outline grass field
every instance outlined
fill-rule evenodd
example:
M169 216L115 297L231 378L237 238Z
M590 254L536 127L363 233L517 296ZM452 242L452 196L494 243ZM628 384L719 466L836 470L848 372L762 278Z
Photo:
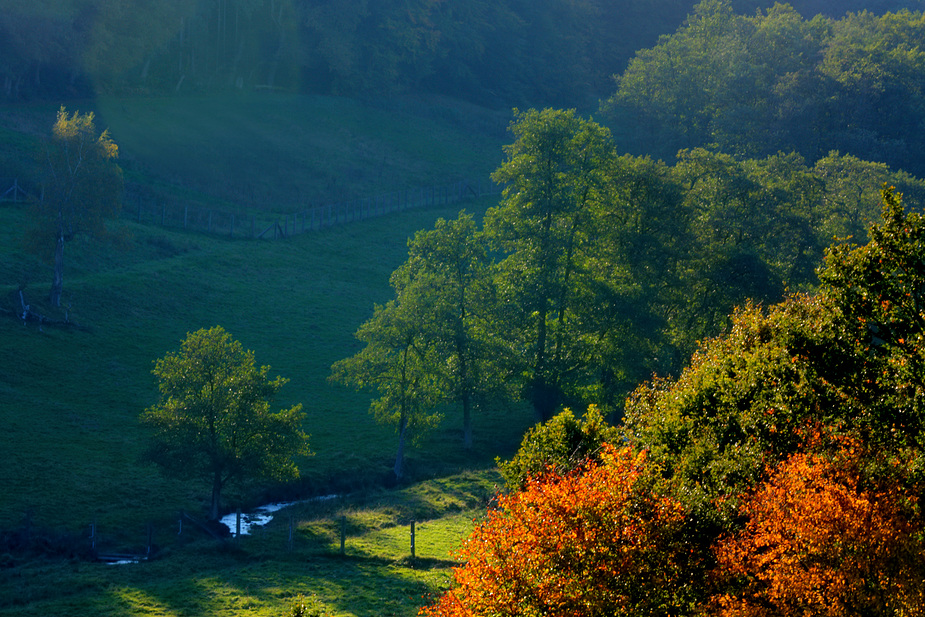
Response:
M111 565L74 560L24 559L15 564L0 562L0 614L12 616L55 615L59 617L176 615L217 616L283 616L300 593L319 614L364 616L411 615L432 596L449 586L452 553L472 528L499 479L494 471L461 474L437 481L426 481L402 490L365 492L353 498L292 506L265 527L239 539L222 542L196 537L185 542L175 537L176 526L154 535L160 545L159 558L134 564ZM410 523L415 519L415 559L410 556ZM340 520L347 520L344 553L340 552ZM291 544L288 539L291 516L294 532Z
M512 454L533 416L522 410L488 409L475 418L476 448L467 454L461 447L461 418L450 408L441 427L408 455L407 472L414 481L389 494L379 490L389 476L397 439L391 429L374 424L367 411L370 396L327 383L330 364L360 349L352 334L391 293L387 277L405 259L408 236L458 212L459 206L413 210L277 241L233 240L119 221L115 244L80 240L67 244L64 299L73 328L41 327L15 319L21 299L57 318L63 314L42 305L51 279L48 267L19 248L29 215L26 206L0 203L0 391L0 532L21 532L28 517L35 539L84 547L91 522L112 548L138 546L149 522L159 531L175 526L178 510L202 514L208 499L208 484L167 479L140 458L146 444L137 416L157 399L152 362L177 347L189 331L220 324L276 374L289 378L276 403L280 407L303 403L314 456L299 461L303 479L289 486L263 486L225 493L227 508L335 492L352 496L333 511L300 511L296 546L292 554L279 550L285 530L274 526L231 547L203 538L183 547L164 539L159 560L123 569L73 560L0 555L0 614L21 615L245 615L283 614L292 595L314 593L335 614L413 614L423 595L446 583L449 550L484 508L493 458ZM173 192L171 198L238 206L242 200L265 211L283 212L307 194L344 195L447 179L451 170L491 170L501 158L497 116L468 109L394 103L389 110L328 98L275 98L266 104L245 96L218 111L206 99L95 101L94 106L120 146L129 181ZM38 147L41 119L55 108L39 105L0 113L6 168ZM345 556L332 555L331 524L346 514L354 534ZM410 519L422 520L417 563L409 564L403 544ZM456 483L476 483L479 497L460 498ZM465 206L478 214L495 202L487 198ZM230 125L239 129L221 142ZM483 128L466 131L469 121Z

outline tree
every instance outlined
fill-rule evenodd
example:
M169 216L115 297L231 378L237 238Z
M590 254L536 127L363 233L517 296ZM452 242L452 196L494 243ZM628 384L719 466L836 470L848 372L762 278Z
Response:
M582 361L588 355L587 342L576 315L584 269L583 263L591 250L589 234L590 220L607 201L608 165L615 157L609 131L595 123L578 117L575 112L546 109L517 112L511 130L518 139L506 149L507 159L493 174L494 181L506 185L501 204L486 214L485 231L505 257L499 264L500 305L507 308L498 318L504 325L511 349L509 357L522 378L525 398L531 402L540 420L548 420L563 401L563 394L579 381L574 374L587 368Z
M616 443L620 436L618 429L607 424L598 408L592 404L581 418L576 418L570 409L566 409L545 423L535 425L525 435L516 454L510 461L498 462L499 469L506 482L507 490L514 491L522 489L529 478L541 475L549 471L565 474L575 469L580 469L591 461L598 461L606 443Z
M365 343L365 347L355 355L333 364L330 379L361 389L376 388L380 397L370 402L370 411L378 422L395 426L398 436L398 444L393 470L396 479L402 478L405 446L409 438L415 440L439 422L441 416L434 408L444 398L439 375L435 370L437 363L434 347L427 343L419 316L427 313L431 298L410 289L408 294L398 294L398 298L375 308L374 316L360 327L355 334L356 338Z
M392 275L399 294L424 294L428 296L427 311L417 315L418 322L424 328L422 344L435 347L441 365L433 367L444 383L443 390L447 399L461 406L463 414L463 438L465 450L472 447L472 411L487 397L501 388L499 370L494 361L498 355L490 327L495 292L489 269L489 256L484 235L478 232L473 217L462 211L455 221L438 220L433 230L419 232L408 242L409 250L408 260Z
M153 373L159 379L160 401L141 415L141 422L152 430L153 444L149 451L149 458L170 475L193 478L209 478L212 487L209 517L214 521L221 515L221 492L228 483L262 479L281 480L298 476L298 468L294 460L296 456L309 454L308 437L301 429L304 418L300 405L275 412L270 411L270 400L288 380L278 377L271 381L267 377L270 366L256 367L253 351L247 351L220 326L189 333L178 352L170 352L156 362Z
M739 511L748 520L743 529L717 543L718 566L726 591L713 599L720 615L741 617L774 615L787 616L823 614L835 617L859 616L922 615L925 587L921 574L925 565L920 520L916 520L917 498L889 475L909 476L909 469L899 461L885 462L893 473L872 479L865 472L863 450L859 443L845 443L834 456L806 453L795 454L769 473L769 479L746 497Z
M551 473L530 478L522 491L498 497L498 507L488 511L456 556L466 564L454 571L455 586L419 614L432 617L551 615L613 616L618 615L673 615L687 603L685 587L678 583L693 571L687 555L674 542L674 532L681 523L685 513L676 501L648 490L646 456L629 448L604 447L600 462L592 463L585 469L563 474Z
M53 258L53 280L49 296L50 305L60 306L63 287L65 244L81 234L103 236L106 232L105 221L117 215L121 207L123 184L121 170L115 161L118 155L118 148L106 131L98 132L94 123L94 114L74 112L70 116L62 106L52 130L52 136L46 147L47 174L43 187L43 198L35 203L34 227L31 232L31 244L37 252L51 251Z

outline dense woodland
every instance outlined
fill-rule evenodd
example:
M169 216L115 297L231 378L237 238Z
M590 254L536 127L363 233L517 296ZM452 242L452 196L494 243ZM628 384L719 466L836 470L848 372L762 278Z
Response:
M612 90L612 76L623 72L628 61L638 50L654 46L660 35L673 33L695 6L693 0L544 1L420 0L216 0L145 2L134 0L4 0L0 18L0 80L4 98L87 96L96 91L171 93L208 89L271 88L380 97L400 90L434 91L503 107L525 104L590 107ZM782 73L794 72L793 61L815 63L819 54L859 35L876 47L884 36L902 36L902 32L885 33L869 26L872 15L843 22L845 12L869 9L879 14L904 8L921 9L919 0L795 0L790 4L808 20L820 13L827 16L813 26L811 36L784 28L778 36L796 36L801 44L791 57L761 56L761 64ZM729 6L746 16L774 5L768 0L734 0ZM708 35L727 38L732 29L740 32L743 19L723 24L728 31L713 31Z

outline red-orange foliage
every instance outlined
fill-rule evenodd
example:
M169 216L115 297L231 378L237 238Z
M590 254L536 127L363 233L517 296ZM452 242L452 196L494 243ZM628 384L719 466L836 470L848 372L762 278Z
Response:
M719 541L716 553L721 574L734 591L715 598L719 614L727 617L813 615L839 616L860 615L922 615L925 611L925 564L921 526L917 523L915 498L895 481L882 479L893 474L879 474L876 484L861 474L861 459L853 449L845 448L834 458L802 453L790 456L744 503L740 512L749 519L743 531Z
M443 595L434 605L422 609L420 615L452 617L468 615L573 615L670 614L682 562L671 548L671 532L684 517L678 503L640 488L646 457L627 448L617 450L607 445L600 463L593 463L584 471L563 475L550 474L529 480L523 490L500 498L499 508L488 513L457 555L467 563L455 571L455 587Z

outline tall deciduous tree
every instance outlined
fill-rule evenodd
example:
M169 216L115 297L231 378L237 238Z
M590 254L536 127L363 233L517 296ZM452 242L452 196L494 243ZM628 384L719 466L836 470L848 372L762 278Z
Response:
M160 401L142 414L141 421L153 432L153 443L149 453L150 459L172 476L208 479L211 484L210 519L215 520L220 517L222 489L230 482L263 479L284 479L298 477L295 457L308 454L308 437L302 430L303 414L300 405L274 412L270 408L270 401L287 380L279 376L271 381L267 377L270 366L256 367L253 352L247 351L220 326L189 333L178 352L170 352L156 362L153 373L159 378Z
M518 337L511 340L511 359L521 364L517 371L523 375L524 395L533 405L540 419L547 421L561 403L575 372L584 370L582 359L588 352L581 348L587 344L576 315L590 244L588 234L592 217L607 200L609 163L614 159L614 151L608 130L591 121L580 118L574 111L547 110L518 112L511 128L517 140L506 148L507 159L492 176L495 182L506 185L501 204L486 214L485 231L507 257L499 264L500 301L506 308L501 316L508 333Z
M462 407L464 446L468 450L472 445L472 411L488 396L501 387L496 359L497 353L491 332L491 313L494 303L494 286L490 276L488 251L484 237L478 230L472 216L462 211L455 221L438 220L433 230L418 232L409 242L408 260L392 275L401 295L409 292L428 295L430 311L418 316L419 323L425 327L423 344L434 347L441 364L434 367L444 384L445 397Z
M105 221L118 214L121 207L123 189L122 172L116 162L118 148L106 131L98 132L94 122L94 114L74 112L70 116L63 106L59 111L45 150L47 169L42 198L36 202L30 243L38 253L50 252L53 257L53 280L48 301L54 306L60 306L64 274L64 245L80 234L101 235L106 233Z
M383 306L376 306L374 316L360 327L354 336L366 346L355 355L336 362L332 367L331 379L360 389L374 388L380 396L371 402L370 411L378 422L395 426L399 437L393 470L398 480L403 476L405 447L408 440L418 438L438 423L440 415L435 409L443 397L440 376L435 370L436 360L434 348L427 343L420 317L429 313L430 297L412 290Z

